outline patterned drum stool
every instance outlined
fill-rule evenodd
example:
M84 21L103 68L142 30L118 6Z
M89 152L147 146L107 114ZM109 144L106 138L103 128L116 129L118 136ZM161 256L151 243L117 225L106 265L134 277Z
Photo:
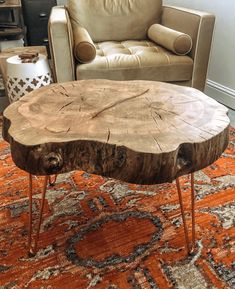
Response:
M9 102L13 102L17 100L24 95L29 92L36 89L49 84L52 83L52 77L50 68L47 59L46 55L39 54L36 62L25 63L18 55L11 57L7 59L7 84L6 82L8 92Z

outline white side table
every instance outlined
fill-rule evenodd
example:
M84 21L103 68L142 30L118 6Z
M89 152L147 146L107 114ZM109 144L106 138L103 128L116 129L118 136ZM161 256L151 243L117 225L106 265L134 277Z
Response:
M49 84L53 82L52 77L51 71L49 66L47 58L45 55L39 54L39 60L35 63L22 63L18 55L13 56L8 58L6 62L7 62L6 72L7 76L6 85L7 90L9 99L10 102L14 102L27 93L31 91L41 87Z

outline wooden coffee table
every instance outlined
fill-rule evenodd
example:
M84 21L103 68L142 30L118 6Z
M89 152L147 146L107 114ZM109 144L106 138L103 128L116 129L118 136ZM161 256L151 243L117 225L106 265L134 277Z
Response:
M193 172L202 169L217 160L227 146L229 138L229 121L226 108L201 92L192 88L173 85L165 83L146 81L83 80L47 86L34 91L7 107L3 115L3 138L10 143L12 157L16 165L29 173L29 251L34 254L37 250L37 246L47 185L52 181L50 176L71 171L77 169L122 180L130 183L147 184L152 184L176 181L184 228L187 250L189 254L194 247L195 242L194 189L194 181ZM35 239L35 243L32 247L32 175L41 175L45 176L39 223ZM182 200L179 177L186 174L191 174L192 218L192 246L190 244Z

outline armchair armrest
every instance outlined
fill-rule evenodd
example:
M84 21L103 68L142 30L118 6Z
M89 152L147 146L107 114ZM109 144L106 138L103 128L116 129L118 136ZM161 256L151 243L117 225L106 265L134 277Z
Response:
M48 29L49 45L51 54L53 70L54 78L56 82L65 82L75 80L75 68L73 52L73 34L68 14L66 8L63 6L56 6L52 8L48 23Z
M187 34L191 36L193 42L191 51L188 55L193 58L194 62L192 81L191 86L198 89L203 91L205 86L208 65L211 45L214 26L215 16L209 13L199 11L195 10L178 7L170 6L163 6L163 11L162 15L161 24L165 26Z

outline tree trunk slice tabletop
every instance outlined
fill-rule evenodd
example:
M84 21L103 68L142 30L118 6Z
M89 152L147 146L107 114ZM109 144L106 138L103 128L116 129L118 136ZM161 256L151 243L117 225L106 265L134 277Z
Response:
M18 167L34 175L46 175L63 173L77 169L122 180L130 183L149 184L169 182L182 175L194 172L207 166L215 161L220 156L227 146L229 138L229 121L225 107L196 89L159 82L147 81L84 80L46 86L31 92L5 109L3 116L3 138L10 143L12 158Z

